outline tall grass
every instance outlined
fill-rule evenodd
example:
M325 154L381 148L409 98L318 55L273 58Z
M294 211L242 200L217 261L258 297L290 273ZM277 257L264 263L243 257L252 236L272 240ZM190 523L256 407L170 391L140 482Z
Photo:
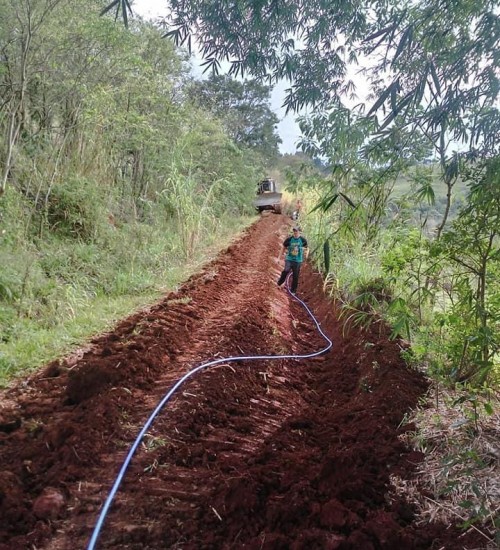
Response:
M126 196L124 202L109 189L107 201L96 202L97 195L102 194L97 181L75 177L53 187L46 209L38 210L15 189L9 188L1 204L0 277L0 384L5 384L13 377L33 369L83 343L95 333L109 329L118 319L151 302L178 285L220 250L244 227L256 219L246 214L251 212L250 199L239 215L221 216L221 205L214 199L215 191L234 190L228 201L230 205L240 200L237 175L233 180L215 178L209 185L203 184L182 164L172 163L168 174L163 181L163 190L147 203L141 216L135 215ZM120 215L111 215L108 205L113 205Z
M186 87L189 83L187 60L152 24L133 21L133 31L125 30L106 18L98 18L98 6L91 3L88 10L78 10L74 2L56 2L38 26L25 23L35 12L22 13L8 3L2 29L5 35L5 71L0 73L0 157L13 150L5 195L0 197L0 384L84 342L89 335L109 327L115 320L175 287L253 220L251 204L256 183L264 171L262 155L234 144L225 131L222 122L186 101ZM6 142L8 113L16 105L14 112L22 115L22 129L14 143ZM6 76L19 73L20 59L27 61L25 94L19 99L15 83ZM25 53L22 45L30 43L31 49ZM33 40L25 41L28 31ZM16 20L18 26L7 23Z

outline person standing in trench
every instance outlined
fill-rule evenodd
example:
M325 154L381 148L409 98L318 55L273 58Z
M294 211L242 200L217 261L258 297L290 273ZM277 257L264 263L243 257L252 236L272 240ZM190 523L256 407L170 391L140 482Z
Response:
M298 226L294 226L292 236L287 237L284 241L282 253L285 260L284 268L277 283L280 288L285 281L290 271L292 272L292 282L290 290L295 294L298 286L301 263L308 257L309 250L307 241L301 234L301 230Z

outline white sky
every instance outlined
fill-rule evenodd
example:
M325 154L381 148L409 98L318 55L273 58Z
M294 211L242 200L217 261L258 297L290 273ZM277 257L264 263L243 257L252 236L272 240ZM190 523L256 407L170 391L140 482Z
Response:
M296 144L300 136L300 131L297 124L292 116L285 116L285 111L281 106L284 100L285 96L284 90L290 86L285 82L280 82L274 89L271 95L271 107L280 120L277 129L280 136L283 142L280 146L281 153L294 153L297 149ZM149 18L153 19L159 16L167 15L167 0L135 0L132 5L133 12L145 18ZM192 61L196 73L196 69L201 60L193 56Z

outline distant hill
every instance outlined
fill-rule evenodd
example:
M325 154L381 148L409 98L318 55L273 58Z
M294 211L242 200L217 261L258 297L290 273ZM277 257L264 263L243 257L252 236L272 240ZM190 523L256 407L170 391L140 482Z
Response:
M439 224L445 211L446 205L446 196L447 190L445 185L441 178L439 165L429 166L433 173L433 187L435 195L435 204L430 204L426 203L416 204L414 209L415 219L420 222L427 218L427 227L431 230ZM449 221L453 220L460 208L463 204L468 191L467 184L459 178L453 187L452 202L449 215ZM396 181L394 187L392 196L395 201L405 196L410 197L415 191L412 187L413 183L410 175L401 175Z
M438 202L441 197L445 200L446 194L446 187L440 176L440 170L439 165L435 164L426 166L426 167L431 169L433 173L433 186L436 197L436 202ZM411 179L409 175L402 175L397 180L395 184L393 193L395 197L400 197L404 195L409 195L412 191L411 187L412 183ZM454 195L464 197L467 193L467 184L460 179L456 183L453 188Z

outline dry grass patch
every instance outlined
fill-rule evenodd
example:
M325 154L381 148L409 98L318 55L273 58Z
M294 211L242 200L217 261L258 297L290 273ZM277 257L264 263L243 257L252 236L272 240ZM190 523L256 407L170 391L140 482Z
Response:
M500 535L500 394L490 392L489 398L467 395L435 388L422 405L407 421L415 424L415 431L406 433L401 437L410 447L424 454L424 460L418 465L415 479L405 480L394 476L392 480L394 492L405 496L417 508L417 522L462 523L465 530L473 529L481 533L485 542L484 549L499 548ZM439 401L435 398L439 390Z

